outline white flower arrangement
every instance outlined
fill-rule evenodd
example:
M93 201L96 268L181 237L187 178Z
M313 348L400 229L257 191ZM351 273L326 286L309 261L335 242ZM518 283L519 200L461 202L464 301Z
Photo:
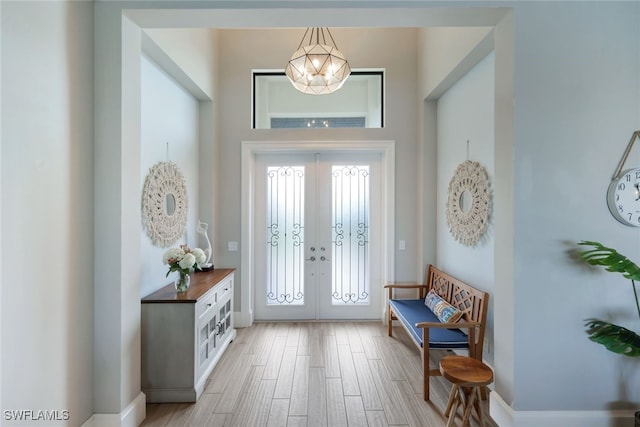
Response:
M170 266L166 276L175 271L177 271L183 274L190 274L192 270L196 269L200 270L202 265L206 260L206 256L203 250L199 248L190 248L185 245L180 245L180 247L168 249L163 256L163 263Z

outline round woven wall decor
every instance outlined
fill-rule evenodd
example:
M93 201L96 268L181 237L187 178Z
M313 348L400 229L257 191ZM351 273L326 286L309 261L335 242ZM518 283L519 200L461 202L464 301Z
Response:
M145 180L142 196L142 212L143 226L152 242L155 246L166 247L170 246L179 240L184 234L187 221L187 211L188 205L185 179L174 162L159 162L150 169Z
M451 233L456 240L466 246L473 246L477 244L487 229L491 204L492 194L489 183L487 171L480 163L467 160L457 167L449 184L448 197L446 209L447 222Z

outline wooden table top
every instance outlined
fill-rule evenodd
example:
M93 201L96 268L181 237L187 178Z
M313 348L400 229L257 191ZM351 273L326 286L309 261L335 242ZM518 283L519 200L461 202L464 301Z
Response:
M442 376L454 384L467 387L476 386L482 386L490 384L493 380L493 371L485 364L478 360L469 357L453 355L443 357L440 361L440 371Z
M221 268L217 268L207 272L196 272L192 274L190 287L184 292L177 293L173 282L144 297L140 302L144 303L194 303L204 294L227 276L235 271L235 269Z

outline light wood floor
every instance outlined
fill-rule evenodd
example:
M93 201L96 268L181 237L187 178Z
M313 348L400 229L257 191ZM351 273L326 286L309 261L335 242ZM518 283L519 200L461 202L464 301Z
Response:
M396 426L441 427L447 423L443 415L451 385L440 377L431 379L431 402L422 401L421 386L422 376L419 352L402 328L394 328L394 337L388 337L386 327L380 322L292 322L288 323L256 323L251 328L239 329L237 338L229 347L211 374L203 394L196 404L147 404L147 417L141 426L329 426ZM487 401L483 401L486 426L497 426L488 416ZM432 352L432 364L446 353ZM472 420L472 426L480 425L476 420ZM456 425L461 425L458 417Z

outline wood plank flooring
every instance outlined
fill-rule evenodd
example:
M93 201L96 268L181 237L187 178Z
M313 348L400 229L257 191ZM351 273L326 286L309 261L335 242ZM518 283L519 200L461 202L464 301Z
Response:
M421 386L422 376L419 352L401 327L394 328L394 337L388 337L386 327L379 322L274 322L270 323L256 323L250 328L238 329L238 337L228 348L209 378L203 394L197 403L147 404L147 416L142 425L146 427L215 426L274 426L376 427L392 426L441 427L447 423L443 415L451 385L440 377L431 380L431 402L423 402ZM497 426L488 416L488 402L484 401L485 426L493 427ZM433 367L446 352L431 351ZM480 425L474 418L471 426ZM456 425L461 425L458 417Z

